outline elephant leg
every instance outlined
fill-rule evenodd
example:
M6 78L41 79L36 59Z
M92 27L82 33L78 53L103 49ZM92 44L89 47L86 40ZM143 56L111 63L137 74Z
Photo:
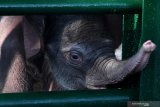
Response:
M25 50L27 61L29 65L32 70L29 70L30 77L34 78L33 79L33 91L41 91L43 86L42 77L42 71L43 73L42 67L44 59L43 41L43 40L42 36L45 25L45 16L39 15L28 15L24 17L23 25L24 37Z
M3 16L0 22L0 47L1 51L0 62L0 74L1 72L0 79L0 90L2 93L21 92L28 91L31 89L31 85L29 81L30 81L27 73L27 69L28 69L26 61L24 45L23 32L23 16Z

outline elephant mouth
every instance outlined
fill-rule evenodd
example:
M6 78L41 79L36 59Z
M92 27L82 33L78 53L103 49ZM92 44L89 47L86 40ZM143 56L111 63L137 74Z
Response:
M106 85L93 85L87 84L87 88L90 89L106 89Z

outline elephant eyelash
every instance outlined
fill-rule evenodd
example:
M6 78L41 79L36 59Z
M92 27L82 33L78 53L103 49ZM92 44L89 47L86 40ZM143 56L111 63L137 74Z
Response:
M77 51L69 51L64 53L64 57L66 58L67 63L68 63L75 66L80 66L81 65L83 61L83 57L82 53L81 53Z

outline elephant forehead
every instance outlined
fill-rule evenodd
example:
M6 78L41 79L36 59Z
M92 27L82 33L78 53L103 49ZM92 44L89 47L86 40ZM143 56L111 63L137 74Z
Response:
M62 42L67 43L77 42L96 40L101 37L103 36L103 38L105 34L106 35L104 28L102 24L102 23L96 21L92 21L83 19L78 19L80 20L77 20L70 22L64 27L62 35Z
M70 23L66 26L65 25L64 32L65 33L66 33L70 31L74 31L77 32L79 27L81 26L82 22L82 20L78 20Z

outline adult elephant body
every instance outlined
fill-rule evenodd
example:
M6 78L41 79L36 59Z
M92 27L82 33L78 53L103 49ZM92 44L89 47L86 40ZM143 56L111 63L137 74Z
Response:
M24 92L33 90L33 80L34 80L33 76L36 71L36 73L40 72L37 70L39 70L34 63L34 59L37 57L36 55L40 52L41 45L40 41L40 37L42 30L43 25L42 24L40 20L38 21L34 19L43 19L42 17L40 18L33 16L2 16L0 22L0 92L4 93L15 92ZM36 57L32 57L35 56L36 56Z
M109 84L113 84L123 80L126 76L135 72L142 70L146 65L148 61L149 57L151 53L155 48L155 44L150 41L145 42L139 52L135 55L129 59L124 61L120 61L115 58L114 51L113 39L111 33L109 29L110 27L106 19L106 16L100 15L60 15L58 16L49 17L48 20L45 37L49 38L45 41L46 47L46 58L48 61L48 65L50 66L49 70L50 72L47 76L52 76L53 80L50 84L50 90L65 90L90 89L95 89L105 88L105 86ZM47 60L45 64L47 65Z

